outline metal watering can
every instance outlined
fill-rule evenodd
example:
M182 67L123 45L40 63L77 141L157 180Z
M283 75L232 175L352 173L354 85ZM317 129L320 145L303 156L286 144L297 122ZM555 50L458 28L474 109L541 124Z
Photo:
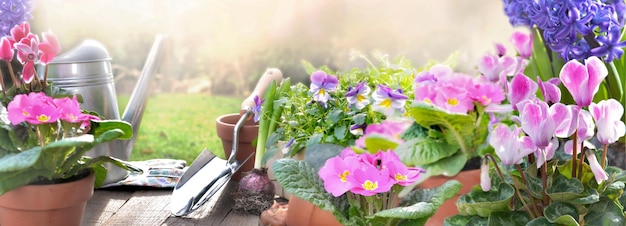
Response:
M131 124L134 136L128 140L118 140L106 143L100 144L88 152L88 156L111 156L123 160L129 160L136 135L138 131L147 99L147 94L151 79L159 63L162 50L164 36L157 35L149 53L139 78L124 112L120 118L110 56L104 46L95 40L87 40L70 50L56 57L48 66L48 80L56 86L75 94L80 94L83 98L82 109L96 112L107 119L121 119ZM128 176L129 172L107 163L106 167L108 171L104 184L108 184L120 181Z

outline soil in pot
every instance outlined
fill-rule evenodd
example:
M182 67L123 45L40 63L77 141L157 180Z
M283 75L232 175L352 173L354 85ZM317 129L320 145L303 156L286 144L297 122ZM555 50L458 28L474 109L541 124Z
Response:
M32 226L47 225L80 226L87 200L89 200L93 194L95 174L90 171L82 178L77 178L74 181L54 184L41 184L29 185L18 188L8 192L0 196L0 225L5 226Z
M251 155L250 159L245 162L241 168L233 175L232 180L238 181L243 177L241 173L251 171L254 167L254 163L255 159L254 155L256 147L251 143L258 137L258 126L250 116L244 123L238 135L238 148L236 158L239 162L243 162L245 160ZM230 154L233 146L234 130L236 124L240 117L240 113L234 113L221 116L216 119L217 134L221 138L226 159Z

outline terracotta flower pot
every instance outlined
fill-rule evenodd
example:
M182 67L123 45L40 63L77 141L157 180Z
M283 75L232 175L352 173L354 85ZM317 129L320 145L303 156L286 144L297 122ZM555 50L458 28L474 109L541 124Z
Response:
M316 226L320 225L327 226L339 226L341 225L336 219L331 212L319 209L319 208L311 203L296 196L293 194L289 200L289 205L287 213L287 217L286 222L287 226Z
M56 184L36 185L28 185L10 191L0 196L0 225L5 226L38 226L42 225L53 226L80 226L87 201L93 194L95 176L92 172L84 178L69 182Z
M473 189L471 188L480 183L480 169L476 169L474 170L462 171L454 177L438 176L433 177L429 178L423 182L417 187L422 188L432 188L441 186L445 182L453 179L459 181L462 185L461 189L457 195L451 199L444 202L442 206L440 206L436 213L427 221L426 226L438 226L443 225L443 222L447 217L458 214L458 210L456 206L456 201L462 194L466 194Z
M250 171L254 168L254 163L255 159L254 155L256 148L252 143L258 137L258 125L251 118L247 119L239 132L238 147L236 158L240 162L245 160L248 156L253 155L233 176L231 180L238 181L242 178L242 173ZM235 126L240 117L240 113L234 113L221 116L216 119L217 134L221 138L226 158L230 155L233 143L233 134Z

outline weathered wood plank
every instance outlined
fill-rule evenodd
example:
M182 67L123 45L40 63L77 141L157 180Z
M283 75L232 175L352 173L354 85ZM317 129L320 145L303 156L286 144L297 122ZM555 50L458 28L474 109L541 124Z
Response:
M133 192L129 191L118 191L96 190L93 196L88 202L82 221L81 225L85 226L98 225L103 225L110 217L116 213L118 209L124 205L132 196Z
M146 190L144 191L135 191L130 199L112 216L102 225L121 225L119 226L133 225L137 226L142 225L151 226L160 225L170 216L169 203L169 199L172 191L160 190Z

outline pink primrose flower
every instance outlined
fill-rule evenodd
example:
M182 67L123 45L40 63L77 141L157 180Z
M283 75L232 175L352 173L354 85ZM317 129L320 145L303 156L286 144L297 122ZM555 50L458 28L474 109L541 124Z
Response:
M559 76L563 84L572 95L578 106L583 107L589 106L591 103L594 95L598 92L599 86L603 79L608 75L608 71L605 65L599 58L593 56L586 59L584 65L575 60L571 60L566 63L561 70Z
M354 170L354 176L346 178L348 181L354 185L350 190L353 193L362 195L367 196L371 196L380 193L388 192L394 184L394 182L389 176L389 169L379 169L374 166L367 164L361 164L359 168Z
M39 92L32 92L27 95L23 94L17 95L15 99L11 102L9 104L7 109L9 121L15 125L24 121L25 121L33 125L43 124L55 122L61 117L56 106L53 102L52 98L47 96L43 93Z
M493 83L482 81L484 82L474 82L474 85L469 90L470 97L475 101L479 102L481 105L486 106L493 104L500 104L505 98L504 92L502 88Z
M333 196L337 197L342 195L353 187L356 186L349 180L354 177L355 170L363 164L356 159L358 158L352 156L348 156L344 158L337 156L327 160L323 167L319 170L318 174L324 183L325 190L332 194Z
M80 108L80 105L76 98L76 96L72 97L74 98L64 97L66 98L53 99L54 104L58 107L60 115L60 119L71 123L76 123L85 121L81 118L83 114Z
M597 132L597 137L599 141L603 144L611 144L615 142L620 138L626 133L626 128L624 122L620 120L624 112L624 108L617 100L613 99L609 99L607 100L603 100L597 103L592 103L589 105L589 109L592 116L596 123L598 131Z
M436 88L437 92L437 96L435 97L434 104L439 107L450 112L454 113L458 113L465 114L474 108L473 100L470 97L466 88L462 87L455 86L451 84L441 84Z

